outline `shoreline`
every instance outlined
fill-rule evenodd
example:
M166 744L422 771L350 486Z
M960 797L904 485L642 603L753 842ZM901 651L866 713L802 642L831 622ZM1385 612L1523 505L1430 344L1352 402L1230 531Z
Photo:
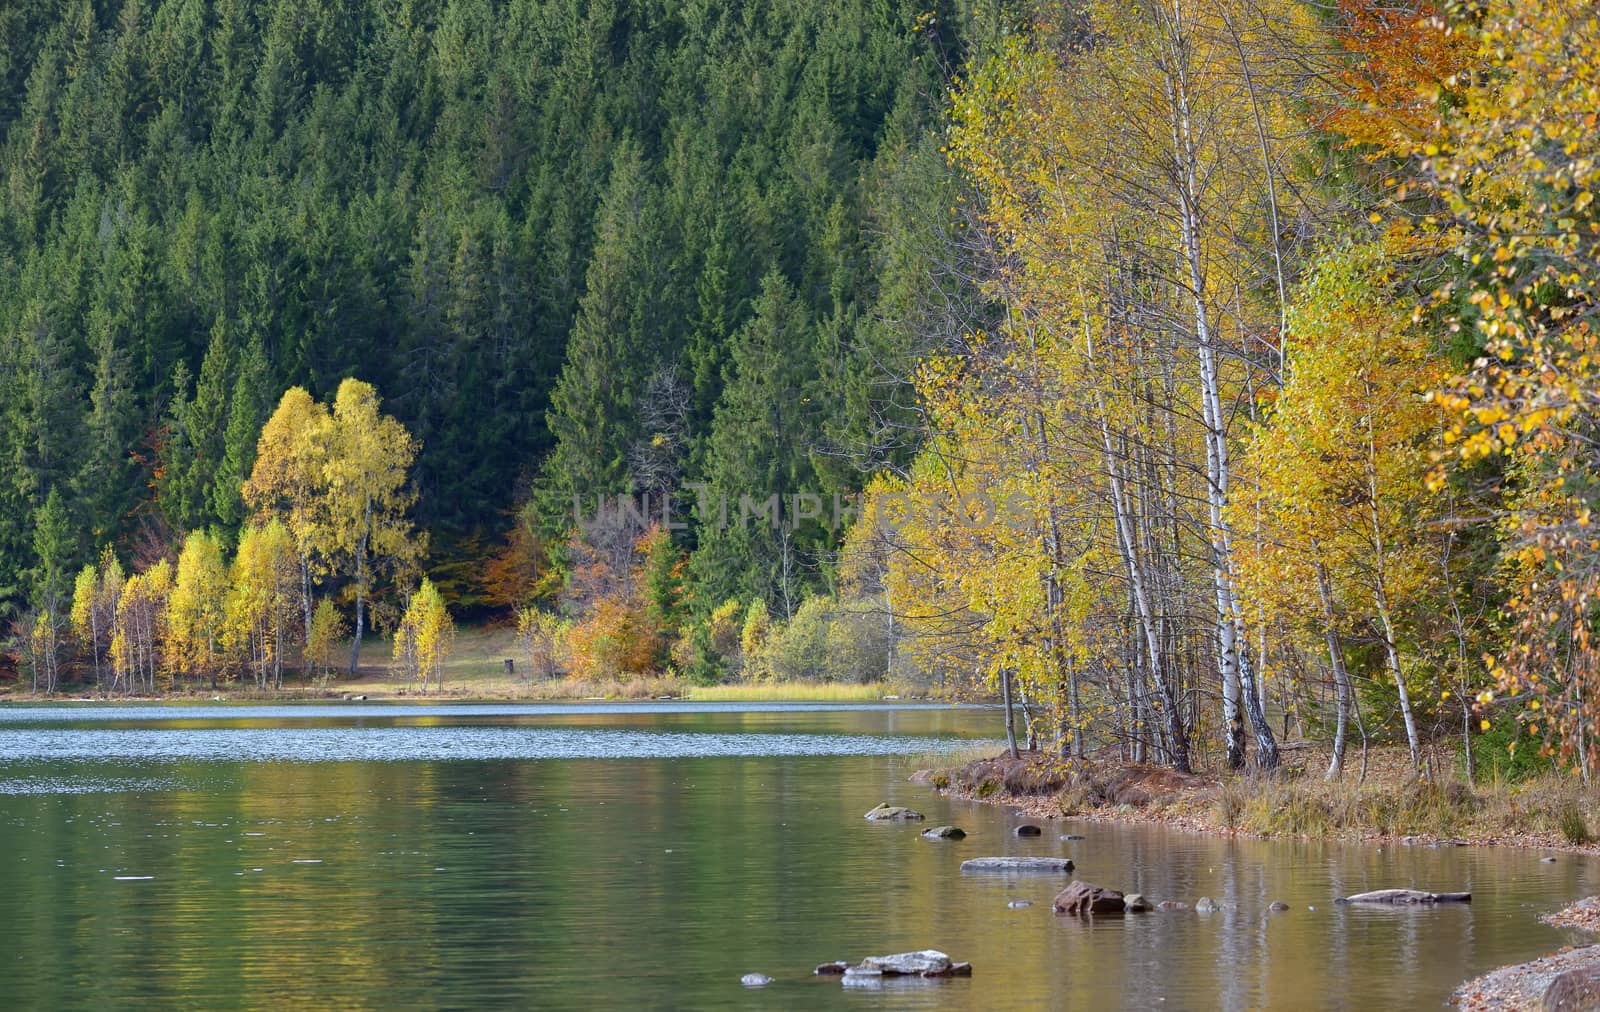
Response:
M1082 779L1093 779L1094 771L1062 777L1060 786L1024 793L992 788L995 775L1027 781L1026 771L1004 755L951 768L919 771L910 778L949 798L1006 808L1032 819L1151 825L1221 837L1266 840L1328 840L1372 845L1505 847L1523 850L1600 857L1600 840L1577 844L1556 832L1523 829L1511 834L1493 833L1467 822L1448 834L1382 832L1371 826L1353 826L1317 833L1265 832L1218 822L1218 809L1224 807L1229 784L1220 778L1180 777L1160 768L1122 766L1122 784L1112 775L1112 800L1087 806L1073 799L1083 797ZM1590 995L1600 994L1600 944L1569 945L1530 961L1504 965L1462 982L1451 994L1450 1006L1475 1012L1544 1009L1546 991L1558 977L1571 973L1562 986L1587 987ZM1579 899L1557 912L1540 915L1539 920L1557 927L1600 935L1600 895ZM1405 785L1384 780L1367 787L1374 795L1404 791ZM1350 790L1349 785L1326 784L1317 776L1311 790ZM1145 790L1144 803L1116 800L1120 790L1130 798ZM1147 791L1147 784L1181 784L1167 791ZM1470 811L1476 795L1469 791L1461 805ZM1040 787L1050 787L1052 780L1034 780ZM1593 1007L1589 1003L1559 1007Z
M1318 775L1288 773L1272 777L1177 774L1164 767L1133 763L1073 761L1077 770L1069 771L1048 754L1024 752L1018 761L1001 754L957 766L918 771L911 779L951 798L1010 808L1030 818L1155 825L1229 838L1308 841L1327 840L1409 846L1488 846L1600 856L1600 811L1587 798L1579 805L1558 780L1554 786L1536 780L1517 786L1480 784L1475 790L1442 777L1439 784L1427 784L1389 769L1356 784L1353 772L1340 781L1326 782ZM1348 805L1349 811L1301 816L1307 828L1259 828L1251 823L1261 814L1243 805L1292 808L1297 803L1332 795L1345 804L1353 800L1402 804L1421 794L1418 808L1436 807L1420 816L1443 819L1448 826L1410 825L1399 831L1364 821L1371 806ZM1570 809L1578 811L1588 840L1580 842L1566 837L1554 821ZM1496 815L1516 824L1490 824ZM1494 809L1501 804L1513 806L1504 813Z
M1467 980L1456 988L1450 999L1452 1006L1474 1012L1546 1008L1546 993L1556 979L1566 974L1573 974L1572 983L1600 980L1600 943L1580 946L1566 946L1552 954L1521 963L1509 964ZM1553 913L1539 916L1539 920L1556 927L1578 930L1593 934L1600 933L1600 896L1590 896ZM1593 1007L1589 1004L1557 1004L1563 1008Z
M365 689L358 685L339 690L296 687L264 692L215 690L179 691L157 694L120 695L66 692L52 694L0 693L0 710L7 706L64 705L80 704L109 705L129 704L146 705L178 704L193 705L263 704L315 702L448 703L458 704L519 703L537 704L576 703L726 702L731 703L863 703L960 704L960 700L886 690L882 693L867 691L828 692L810 684L787 688L776 686L691 687L661 693L591 692L585 687L569 691L545 693L447 690L425 694L392 690L385 686Z

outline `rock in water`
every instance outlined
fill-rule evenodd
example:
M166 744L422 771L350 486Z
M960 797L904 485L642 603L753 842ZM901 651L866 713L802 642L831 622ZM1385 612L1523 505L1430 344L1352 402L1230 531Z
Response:
M1210 913L1217 909L1213 900L1209 897L1203 896L1195 903L1194 910L1200 913Z
M822 976L837 975L843 975L849 968L848 962L840 960L832 962L820 964L814 969L814 974Z
M931 828L922 832L921 836L932 839L964 839L967 834L960 827L946 825Z
M1014 831L1015 835L1019 837L1037 837L1042 835L1042 831L1040 827L1030 824L1024 824L1016 827Z
M1435 893L1409 889L1386 889L1361 893L1338 899L1337 903L1360 904L1406 905L1416 905L1446 903L1469 903L1471 899L1471 892Z
M1033 905L1032 901L1026 900L1013 900L1007 903L1007 907L1011 909L1022 909L1029 908Z
M1016 874L1069 873L1075 868L1071 859L1046 857L981 857L963 861L960 867L963 872L992 872Z
M1160 911L1181 911L1190 909L1189 905L1181 901L1173 901L1169 900L1158 903L1156 909Z
M885 801L864 815L866 819L874 821L923 821L924 815L908 808L897 806L890 806Z
M1269 910L1273 912L1283 912L1289 910L1289 905L1281 901L1274 901L1269 906Z
M755 973L751 973L743 976L740 981L743 986L752 988L763 987L768 985L773 982L773 978L763 974Z
M1141 894L1135 893L1124 896L1124 911L1130 913L1147 912L1153 909L1152 904Z
M942 972L950 969L952 962L946 954L937 950L930 949L880 956L869 956L862 961L861 968L878 971L885 975L927 975L931 972Z
M1077 841L1086 839L1083 835L1077 834L1064 834L1059 837L1063 841Z
M1054 898L1054 910L1060 914L1083 915L1123 913L1124 909L1124 897L1122 893L1076 879Z

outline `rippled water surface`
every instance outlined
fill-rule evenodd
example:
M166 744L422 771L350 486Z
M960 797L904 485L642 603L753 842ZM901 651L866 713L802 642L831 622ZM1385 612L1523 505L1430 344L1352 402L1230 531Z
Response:
M419 705L0 708L0 993L7 1008L154 1004L166 1007L410 1007L1287 1008L1439 1007L1465 976L1579 939L1538 923L1536 915L1600 890L1600 875L1588 860L1515 851L1234 841L1148 827L1050 823L1041 839L1016 839L1010 812L943 799L904 780L909 771L998 734L995 711L941 707L686 704L423 707ZM1071 855L1082 878L1161 899L1212 896L1226 907L1217 914L1169 913L1081 922L1052 916L1049 903L1062 878L961 875L960 860L986 854ZM818 961L933 946L976 964L972 979L853 992L809 974ZM1471 907L1373 911L1332 905L1334 895L1393 885L1474 891ZM860 814L884 799L966 827L966 841L928 842L912 827L867 823ZM769 988L746 992L737 979L749 971L777 978ZM1294 909L1269 915L1278 898Z

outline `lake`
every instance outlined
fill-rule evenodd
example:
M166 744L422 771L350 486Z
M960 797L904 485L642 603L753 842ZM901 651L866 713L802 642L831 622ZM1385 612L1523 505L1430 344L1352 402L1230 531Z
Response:
M0 708L0 992L9 1008L155 1003L165 1007L920 1008L1307 1008L1440 1007L1461 980L1492 967L1545 954L1586 936L1542 926L1536 916L1600 889L1594 861L1512 850L1243 841L1153 827L1053 821L1040 839L1016 839L1011 811L945 799L905 779L914 769L999 736L997 710L940 706L791 704L344 705L273 706L52 706ZM1068 877L962 875L961 859L988 854L1069 855L1085 880L1162 900L1210 896L1233 909L1080 920L1053 916L1049 902ZM926 947L974 962L972 978L857 990L810 974L815 963ZM1389 910L1334 906L1335 895L1390 886L1473 891L1471 906ZM868 823L861 815L880 801L914 806L930 821L909 826ZM918 830L949 821L971 834L957 842L923 840ZM767 989L745 990L738 979L751 971L776 978Z

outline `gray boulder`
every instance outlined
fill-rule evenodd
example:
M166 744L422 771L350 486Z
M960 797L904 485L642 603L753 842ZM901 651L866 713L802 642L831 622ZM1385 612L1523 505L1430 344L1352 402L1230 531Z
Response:
M1030 824L1024 824L1016 827L1014 831L1015 835L1019 837L1037 837L1042 835L1042 831L1040 827Z
M961 828L950 825L945 825L931 828L922 832L921 836L932 839L947 839L956 840L965 838L967 834Z
M885 975L925 975L932 971L937 972L949 969L953 962L945 953L931 949L880 956L870 956L862 960L861 967L871 970L876 970Z
M1429 905L1443 903L1471 903L1471 892L1434 893L1409 889L1385 889L1361 893L1337 899L1336 903L1347 904L1409 905Z
M865 818L872 821L924 821L924 815L908 808L900 806L890 806L886 802L880 804L865 814Z

